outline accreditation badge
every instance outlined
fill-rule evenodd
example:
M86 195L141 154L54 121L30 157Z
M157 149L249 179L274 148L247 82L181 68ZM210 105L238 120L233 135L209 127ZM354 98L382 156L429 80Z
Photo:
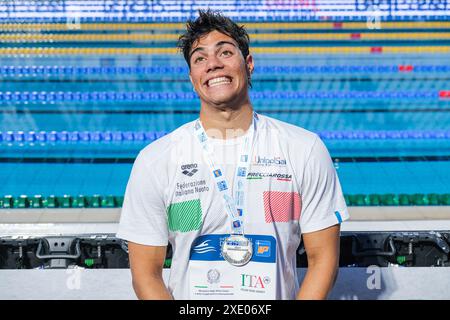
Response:
M232 299L246 299L251 300L262 299L275 300L277 284L276 269L277 245L276 240L273 236L263 235L244 235L246 236L223 234L214 234L210 235L202 235L195 240L191 248L188 270L191 299L215 299L219 300ZM228 256L228 262L224 255Z

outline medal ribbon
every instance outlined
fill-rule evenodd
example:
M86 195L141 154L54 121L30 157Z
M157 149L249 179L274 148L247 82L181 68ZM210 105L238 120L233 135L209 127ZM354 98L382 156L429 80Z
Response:
M201 146L217 187L222 196L225 209L231 221L232 234L244 235L243 220L245 212L245 193L247 182L246 178L250 165L258 118L257 114L253 112L252 122L244 139L240 153L238 158L233 189L235 190L235 196L233 197L229 184L225 177L224 172L219 164L214 161L214 152L208 137L199 119L197 119L194 128L195 134Z

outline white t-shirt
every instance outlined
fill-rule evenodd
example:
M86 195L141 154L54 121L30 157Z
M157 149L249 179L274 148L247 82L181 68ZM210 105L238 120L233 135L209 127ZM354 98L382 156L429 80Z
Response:
M243 221L245 233L273 236L276 241L276 299L294 299L299 288L296 271L296 251L300 244L301 234L321 230L341 222L349 218L338 177L326 147L317 135L302 128L265 116L259 115L250 168L247 174L246 211ZM200 144L193 133L195 121L188 123L144 148L139 154L135 162L127 185L117 237L144 245L165 246L170 242L173 249L172 265L167 287L175 299L190 299L188 271L192 245L198 237L207 235L230 234L231 222L224 208L222 197L216 185L210 168L205 160ZM213 139L215 158L222 166L231 187L233 182L238 155L243 138L222 141Z

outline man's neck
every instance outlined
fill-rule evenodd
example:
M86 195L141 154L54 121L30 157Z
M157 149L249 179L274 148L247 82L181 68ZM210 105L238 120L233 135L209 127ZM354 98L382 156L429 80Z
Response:
M202 106L200 113L200 121L207 134L210 138L223 139L232 139L243 135L246 133L252 122L253 114L253 109L250 103L246 103L239 108L238 109L226 108L221 109L210 106Z

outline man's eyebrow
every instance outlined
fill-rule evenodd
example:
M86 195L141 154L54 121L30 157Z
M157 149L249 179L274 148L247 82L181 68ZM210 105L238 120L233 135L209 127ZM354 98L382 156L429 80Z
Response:
M229 44L235 47L237 46L233 43L229 41L224 41L226 40L218 42L215 46L218 47L222 46L226 44ZM193 54L198 51L203 51L205 50L204 47L198 47L192 51L189 56L190 57L192 57Z
M235 47L237 46L233 43L228 41L221 41L217 43L216 46L216 47L221 46L225 44L229 44Z
M198 47L192 51L189 56L190 59L194 53L198 51L202 51L206 50L202 47Z

